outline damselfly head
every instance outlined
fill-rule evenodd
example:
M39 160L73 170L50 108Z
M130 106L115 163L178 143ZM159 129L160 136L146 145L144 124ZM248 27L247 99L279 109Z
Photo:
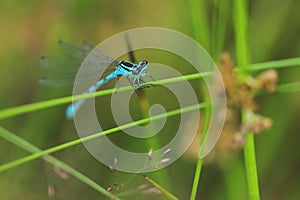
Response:
M148 66L148 62L144 60L144 61L139 62L139 64L132 70L132 74L136 76L140 76L146 73L146 70Z
M144 60L139 63L139 67L142 67L148 65L148 62L145 60Z
M145 60L144 60L140 62L138 68L140 69L138 71L142 73L146 73L146 70L148 66L148 62Z

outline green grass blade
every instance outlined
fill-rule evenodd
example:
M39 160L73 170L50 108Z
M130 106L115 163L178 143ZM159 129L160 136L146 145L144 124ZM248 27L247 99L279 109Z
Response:
M287 93L300 92L300 82L294 82L292 83L288 83L279 85L277 88L276 92L279 93Z
M190 106L169 111L165 113L146 118L117 127L110 129L79 139L74 140L54 147L44 150L40 152L37 152L28 156L18 159L2 165L0 167L0 172L3 171L7 170L25 163L43 156L68 148L89 140L95 139L102 136L116 132L122 130L147 123L151 122L151 120L156 120L177 115L188 112L196 110L201 109L208 106L208 104L206 103L201 103L199 104Z
M168 199L173 200L177 200L179 199L172 194L166 189L156 182L149 177L145 175L144 174L144 178L149 182L156 188L160 190L163 194L165 194Z
M247 0L233 0L233 17L234 27L236 42L236 52L237 62L239 66L240 77L243 78L247 73L249 61L248 40L248 23Z
M209 22L207 12L207 1L191 0L189 0L189 9L191 14L191 18L193 27L193 31L195 40L199 43L205 48L207 52L210 52L210 43Z
M283 67L299 66L300 64L300 58L298 57L294 58L292 58L280 60L278 60L266 62L254 64L250 64L248 68L249 71L259 71L268 69L285 68Z
M74 100L97 97L107 95L114 93L117 89L109 89L105 90L102 90L95 93L89 94L84 94L73 96L64 97L33 103L0 110L0 120L15 116L22 114L28 113L56 106L70 103ZM291 67L300 65L300 59L298 56L297 58L293 58L281 60L271 61L261 63L251 64L249 65L248 69L253 72L263 70L275 68L280 68ZM170 78L154 82L151 82L151 84L156 85L182 81L186 80L190 80L197 79L203 77L209 76L213 73L207 72L203 73L197 73L183 76L179 77ZM119 88L118 92L127 91L132 89L131 85ZM239 68L236 68L236 72L240 70Z
M45 101L28 104L5 109L4 110L0 110L0 120L26 113L28 113L39 110L51 107L69 103L76 100L97 97L107 95L109 95L117 91L115 90L117 89L108 89L106 90L101 90L94 93L77 95L75 96L63 97L49 100ZM205 73L197 73L183 76L179 77L170 78L153 82L149 82L149 84L157 85L188 80L199 79L197 78L208 76L212 74L213 73L207 72L203 72ZM118 89L118 92L129 91L127 90L132 90L132 86L125 86L127 87L122 87Z
M194 0L196 1L190 0L190 9L192 14L192 18L194 29L194 34L197 41L206 46L204 46L211 54L214 60L217 61L220 55L223 48L225 35L226 25L228 14L228 9L225 7L228 6L228 1L216 0L214 6L215 4L215 13L212 30L212 44L209 35L209 25L208 27L209 20L206 11L206 5L205 1ZM193 184L191 193L190 198L191 200L196 199L196 196L202 168L202 163L203 159L201 155L201 149L200 149L199 156L197 161L196 170L194 176ZM205 117L204 119L201 137L201 143L200 148L204 142L205 142L208 127L210 122L211 112L210 108L206 108L204 112L205 112ZM208 93L204 91L206 102L210 102L210 97ZM200 8L197 14L197 7ZM197 19L203 19L201 21ZM198 34L202 32L202 35Z
M259 190L258 180L256 162L255 147L254 138L254 134L252 133L248 133L246 137L246 142L244 147L245 167L247 181L248 191L248 199L251 200L255 200L260 199Z
M88 185L97 191L106 196L110 198L118 199L120 198L116 197L109 192L91 179L78 171L70 166L59 160L49 155L47 155L42 158L53 165L57 166L69 174L73 176L82 182ZM0 128L0 137L10 142L31 153L40 153L42 150L23 139L14 134L7 130L1 127Z
M276 90L275 93L276 94L287 93L291 93L300 92L300 82L294 82L290 83L287 83L278 85ZM262 91L258 93L257 96L266 95L270 95L270 93L266 91Z
M77 95L52 99L50 100L43 101L15 107L5 109L0 111L0 120L3 119L18 115L35 111L60 105L70 103L72 102L72 99L75 100L83 99L88 98L92 98L95 96L102 96L106 95L111 94L116 91L114 90L116 89L110 89L106 90L102 90L95 93ZM128 86L126 87L122 87L122 91L128 90L132 88Z
M197 191L199 183L202 167L203 162L203 158L202 157L198 157L197 164L196 163L196 168L194 176L192 189L190 197L190 200L194 200L196 199Z
M239 74L239 78L243 81L248 74L249 73L248 68L249 62L248 39L248 6L247 8L248 0L234 0L234 10L233 14L234 26L236 41L236 52L239 69L240 73ZM248 195L249 200L254 200L260 199L258 182L256 160L254 138L253 132L248 132L247 135L245 144L244 149L244 158L246 174ZM246 123L246 112L245 108L242 108L242 124Z
M217 62L219 62L220 56L223 50L224 43L225 39L226 29L229 16L230 8L230 1L219 0L215 0L214 3L214 15L212 29L212 38L211 43L212 41L211 50L211 54L213 59Z
M192 189L190 197L190 200L192 200L196 199L197 191L201 173L203 161L203 153L202 151L204 150L203 145L206 141L207 133L210 123L211 115L211 107L206 107L204 111L205 113L204 119L203 122L203 126L201 132L201 137L200 141L199 154L196 166L193 183ZM210 104L210 96L209 95L205 95L204 97L206 102L209 102L208 104ZM206 94L208 94L207 91Z

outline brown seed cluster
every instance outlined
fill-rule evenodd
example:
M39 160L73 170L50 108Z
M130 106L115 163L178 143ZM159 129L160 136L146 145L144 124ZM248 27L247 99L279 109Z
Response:
M220 71L222 75L223 81L225 88L227 99L227 113L230 113L230 116L227 116L225 125L224 132L221 137L221 140L226 141L231 141L230 144L221 144L223 147L228 145L232 148L242 147L244 145L245 139L246 134L250 132L257 134L263 130L271 127L272 123L271 119L261 115L258 112L258 105L255 100L255 97L259 92L264 91L271 93L276 91L278 76L276 71L272 69L263 71L255 77L249 76L245 79L239 81L238 72L235 70L233 62L229 54L225 53L221 55L220 66ZM240 119L241 109L245 109L245 119L242 125ZM241 124L236 127L232 126L237 124L237 121ZM230 137L231 139L226 139L226 137Z

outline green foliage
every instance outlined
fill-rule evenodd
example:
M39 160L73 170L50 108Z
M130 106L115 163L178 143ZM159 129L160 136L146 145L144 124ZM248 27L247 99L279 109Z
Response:
M101 41L113 34L130 28L146 26L158 26L172 28L192 36L205 47L215 61L219 62L221 52L229 52L236 63L236 70L240 75L240 80L245 80L248 76L267 69L276 69L279 74L279 84L276 94L259 93L257 97L261 113L270 117L274 123L272 128L259 135L248 134L243 157L239 150L232 152L229 160L216 151L215 162L204 166L206 158L196 160L187 155L162 172L149 173L150 180L134 177L134 181L151 184L164 193L155 199L198 199L204 197L208 199L244 199L247 195L244 186L247 181L248 199L271 199L275 197L283 199L293 199L299 197L297 170L299 134L295 134L299 127L298 119L299 113L298 104L300 88L299 75L299 43L297 39L299 13L297 9L300 5L298 1L236 1L204 1L190 0L188 4L184 2L164 1L151 1L147 2L133 1L129 3L124 1L81 1L72 2L29 1L25 3L5 0L0 2L0 43L0 60L1 64L0 83L0 138L0 177L3 188L0 192L0 199L44 199L47 195L47 184L51 183L50 179L61 180L54 174L48 176L42 163L47 162L60 168L72 176L75 180L62 180L63 184L56 188L57 195L62 199L104 198L123 199L122 195L116 197L105 189L114 184L116 176L97 162L87 153L74 151L82 142L75 133L74 127L64 117L65 105L72 101L70 94L71 89L49 88L38 86L40 71L37 61L40 55L58 51L55 45L58 38L65 38L71 41L80 41L86 39L96 42ZM169 119L181 113L197 109L205 110L202 132L203 142L210 117L208 95L204 94L205 103L182 109L173 109L165 115L157 115L154 120L165 117ZM135 123L126 124L122 127L113 127L83 140L92 139L107 134L118 133L122 129L150 122L150 118L141 118ZM211 74L210 73L194 74L153 82L157 85L185 80L194 81ZM116 90L104 89L90 95L78 95L73 99L100 97L100 103ZM128 175L120 173L118 179L129 180ZM117 92L130 91L132 87L122 87ZM128 190L132 186L129 182L120 192ZM176 65L176 61L168 60L164 58L166 62ZM171 185L165 184L165 179L170 179ZM149 92L155 98L160 95ZM113 125L107 122L108 128ZM245 158L245 169L242 165ZM44 162L38 162L38 157ZM148 199L154 196L144 196Z

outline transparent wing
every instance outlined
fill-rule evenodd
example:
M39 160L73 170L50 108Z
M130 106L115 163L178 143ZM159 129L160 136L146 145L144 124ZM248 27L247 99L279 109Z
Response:
M40 83L45 85L52 86L65 86L73 84L76 76L78 81L82 80L83 81L88 78L91 78L91 76L98 76L102 72L109 66L109 67L114 69L117 65L117 61L106 55L102 52L93 50L95 46L88 42L84 41L81 46L74 44L61 40L59 40L59 44L64 51L69 55L65 56L42 56L40 59L40 65L43 71L43 77L40 81ZM88 59L83 63L84 60L90 52L91 54ZM77 72L81 65L82 67L79 75Z
M95 46L90 43L86 41L82 42L82 46L74 44L73 43L62 40L59 40L58 43L61 48L68 54L71 56L76 58L82 60L90 53Z

